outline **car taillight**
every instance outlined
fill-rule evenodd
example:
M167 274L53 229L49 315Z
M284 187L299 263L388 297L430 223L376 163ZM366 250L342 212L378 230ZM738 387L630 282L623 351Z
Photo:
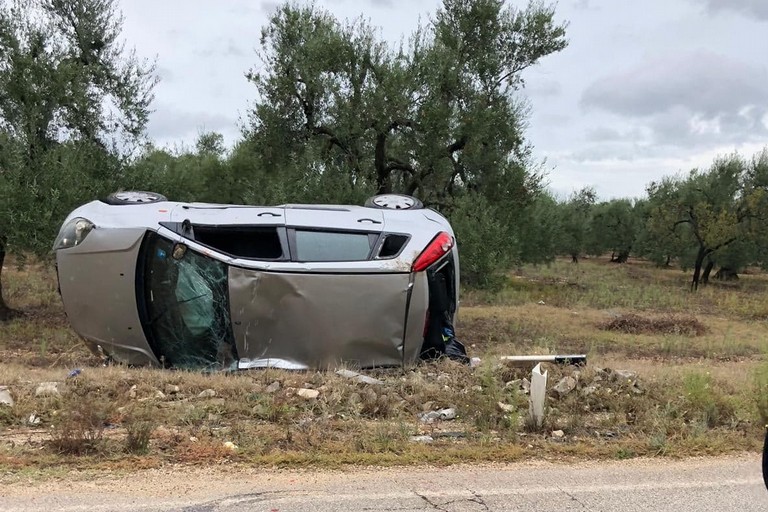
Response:
M449 234L445 232L441 232L433 239L427 247L418 257L415 261L412 267L412 272L418 272L426 269L446 254L453 248L454 242L453 237Z

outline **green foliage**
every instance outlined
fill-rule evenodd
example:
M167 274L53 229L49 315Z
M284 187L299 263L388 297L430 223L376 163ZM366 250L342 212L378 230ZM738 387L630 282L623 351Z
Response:
M122 179L121 160L142 135L148 118L154 84L153 67L125 50L119 38L122 21L113 0L33 0L28 2L6 2L0 5L0 160L0 190L4 197L0 204L0 233L15 250L47 251L65 214L76 205L115 189Z
M357 202L375 193L394 192L413 194L450 216L466 237L462 243L470 255L470 272L465 276L480 285L496 278L491 275L528 252L520 250L522 229L517 227L542 186L523 136L526 107L513 93L522 86L521 72L545 56L565 47L564 27L553 22L554 9L535 2L520 11L497 0L466 1L446 0L435 16L434 24L419 28L405 44L394 48L378 40L372 28L361 20L344 24L314 6L285 5L274 14L261 36L263 66L249 74L261 97L252 109L243 150L257 157L249 175L251 197L308 199L312 201ZM482 218L485 238L474 237L468 228Z
M592 211L596 198L596 194L593 188L587 187L572 194L567 201L559 205L560 234L558 242L558 253L570 255L574 263L586 251Z
M691 288L698 288L702 266L708 263L710 269L718 260L739 266L745 264L747 254L758 254L757 247L764 247L766 243L765 219L768 214L768 181L764 178L768 171L768 157L765 150L749 162L737 154L717 159L707 171L693 170L685 177L666 178L657 183L651 183L648 188L648 219L646 223L646 253L657 260L676 256L684 266L694 252L692 264L694 271ZM733 250L740 247L743 252L737 254Z
M636 208L632 201L628 199L617 199L606 202L602 202L594 205L589 222L586 245L587 252L593 255L599 255L609 252L613 255L613 260L622 263L626 261L635 244L641 222L641 213L642 205Z

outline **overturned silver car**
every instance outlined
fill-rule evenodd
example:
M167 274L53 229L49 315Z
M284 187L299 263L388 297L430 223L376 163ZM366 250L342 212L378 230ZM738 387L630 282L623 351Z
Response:
M170 202L157 193L123 192L80 206L67 217L54 244L61 297L71 325L93 351L122 363L196 369L220 369L274 367L293 369L324 369L341 365L362 368L410 365L421 357L450 356L465 360L464 348L453 336L453 325L458 305L459 263L454 234L448 220L410 196L376 195L363 206L319 205L287 205L268 207Z

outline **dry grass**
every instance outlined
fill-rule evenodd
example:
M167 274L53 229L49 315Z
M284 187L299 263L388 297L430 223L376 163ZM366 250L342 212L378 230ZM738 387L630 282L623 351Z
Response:
M665 315L658 317L646 317L631 313L620 315L606 322L601 323L598 327L604 330L621 332L629 334L667 335L688 336L702 336L708 329L696 318L687 316L671 315Z
M10 386L15 402L14 408L0 406L0 467L13 473L55 465L97 469L152 467L171 462L291 465L399 464L518 460L530 456L553 458L620 458L643 455L685 456L758 449L762 426L768 417L768 367L763 354L768 332L767 278L760 274L745 275L738 283L689 294L686 276L678 271L655 269L643 262L621 265L586 260L577 266L560 262L550 267L527 268L498 294L467 292L460 314L459 336L485 364L475 370L447 361L422 365L412 370L368 372L384 381L382 387L358 384L331 373L266 370L228 374L206 374L102 365L84 349L67 325L56 294L54 274L38 266L24 270L7 269L7 300L31 314L0 328L0 385ZM577 388L564 398L549 397L546 427L537 433L526 430L527 398L515 381L528 373L497 364L496 356L516 353L589 353L590 364L579 372L550 365L550 383L570 374L578 378ZM635 371L639 382L607 381L588 391L603 367ZM427 424L418 420L421 412L455 407L458 419ZM61 381L59 397L35 396L37 384L46 381ZM314 388L321 394L311 401L295 395L295 388ZM414 435L431 435L431 445L411 442ZM80 376L65 378L72 368L82 368ZM564 430L563 439L551 438L551 430ZM200 398L200 392L215 389L215 396ZM281 385L276 392L266 392L275 381Z

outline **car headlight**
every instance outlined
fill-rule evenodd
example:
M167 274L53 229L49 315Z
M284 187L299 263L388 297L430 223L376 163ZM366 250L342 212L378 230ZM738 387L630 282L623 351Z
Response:
M54 243L53 247L53 251L74 247L80 244L95 227L93 223L87 219L78 217L71 220L62 227Z

